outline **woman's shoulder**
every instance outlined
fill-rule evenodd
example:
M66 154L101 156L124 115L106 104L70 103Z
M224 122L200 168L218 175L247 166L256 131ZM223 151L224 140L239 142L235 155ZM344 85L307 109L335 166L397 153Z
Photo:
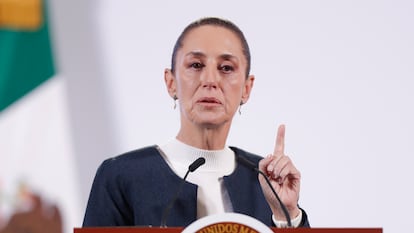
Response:
M105 159L100 165L100 169L121 170L126 169L132 167L136 167L138 164L141 168L148 164L156 164L159 160L163 160L156 145L152 145L129 151L113 157Z
M133 150L128 151L118 155L110 158L105 161L113 161L128 162L132 160L141 159L154 156L159 154L159 152L156 145L150 145L152 146L148 146L140 148Z
M259 155L245 150L237 147L231 146L230 145L230 149L234 151L237 159L243 159L243 158L254 163L258 163L263 157Z

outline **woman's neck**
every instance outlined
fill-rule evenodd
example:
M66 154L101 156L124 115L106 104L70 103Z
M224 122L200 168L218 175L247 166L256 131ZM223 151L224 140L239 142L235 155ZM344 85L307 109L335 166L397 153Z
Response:
M228 135L229 129L228 127L206 128L208 127L198 128L189 128L181 127L181 128L176 138L181 141L189 145L200 149L209 150L220 150L224 148L226 144L226 140Z

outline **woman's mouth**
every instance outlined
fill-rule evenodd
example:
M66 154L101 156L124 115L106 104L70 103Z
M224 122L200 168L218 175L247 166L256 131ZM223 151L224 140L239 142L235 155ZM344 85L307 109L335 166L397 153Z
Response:
M220 105L222 104L221 101L216 98L212 97L202 97L204 98L200 98L197 102L198 103L208 105Z

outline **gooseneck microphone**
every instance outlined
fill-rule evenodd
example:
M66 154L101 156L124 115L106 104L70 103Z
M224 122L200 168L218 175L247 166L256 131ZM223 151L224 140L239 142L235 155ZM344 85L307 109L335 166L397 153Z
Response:
M174 196L169 203L169 204L165 209L163 212L162 219L161 217L161 222L160 226L163 227L167 227L166 224L169 213L173 206L184 184L187 177L190 172L193 172L205 163L205 158L201 157L199 157L199 158L189 165L188 169L177 191Z
M287 221L288 228L292 226L291 221L291 219L288 211L286 207L280 199L278 195L271 184L268 178L263 172L259 170L255 164L251 161L241 156L237 156L237 160L250 168L254 171L258 173L263 176L266 182L271 189L273 193L280 205Z

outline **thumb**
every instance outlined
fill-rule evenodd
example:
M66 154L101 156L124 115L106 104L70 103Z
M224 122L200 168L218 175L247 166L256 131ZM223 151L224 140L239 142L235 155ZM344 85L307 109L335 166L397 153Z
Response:
M267 174L267 167L270 163L272 160L271 154L270 154L266 157L265 157L259 161L258 167L260 171L265 172L263 173Z

